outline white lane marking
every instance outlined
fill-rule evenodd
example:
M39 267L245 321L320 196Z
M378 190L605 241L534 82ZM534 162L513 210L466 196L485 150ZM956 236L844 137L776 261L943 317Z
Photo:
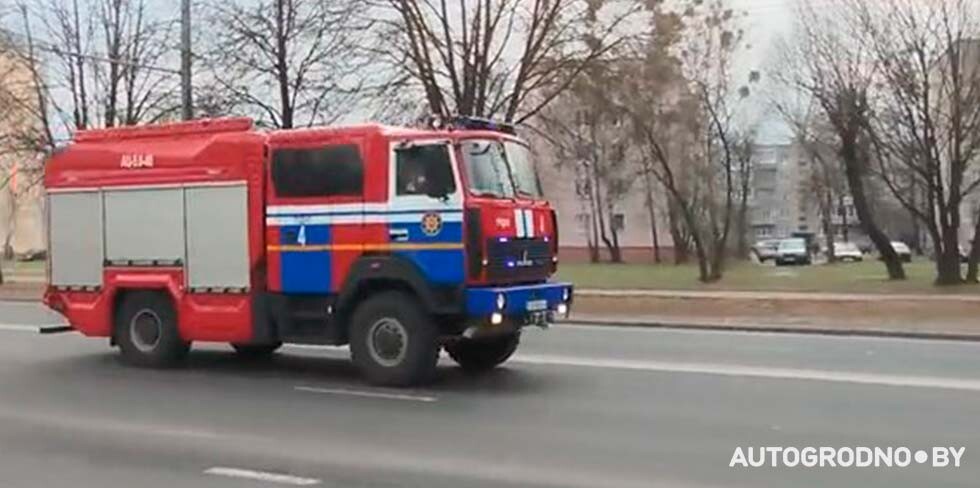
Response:
M342 395L375 398L410 401L425 402L429 403L438 401L437 397L429 396L367 391L329 388L323 388L303 386L297 386L293 388L298 391L313 393Z
M12 324L0 324L0 331L30 332L38 333L43 326L41 325Z
M226 467L213 467L204 471L204 474L240 478L272 483L300 486L308 486L320 484L321 480L313 478L306 478L285 474Z
M732 364L688 363L610 359L594 359L559 356L529 355L519 355L514 358L515 362L530 364L572 366L647 371L703 374L725 376L818 381L874 385L943 389L972 391L980 391L980 380L974 379L872 373L751 366Z

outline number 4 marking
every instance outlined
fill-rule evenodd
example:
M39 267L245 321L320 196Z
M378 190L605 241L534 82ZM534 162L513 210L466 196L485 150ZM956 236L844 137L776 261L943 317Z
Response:
M301 225L297 236L297 243L304 246L306 245L307 239L306 241L305 225Z

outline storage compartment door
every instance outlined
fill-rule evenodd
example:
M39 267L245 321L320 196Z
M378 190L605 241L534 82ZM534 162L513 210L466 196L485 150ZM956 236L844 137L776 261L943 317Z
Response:
M72 193L53 193L48 196L51 282L55 286L101 286L103 275L103 223L102 195L97 191Z
M244 184L235 186L191 188L186 188L187 256L188 285L191 289L214 288L231 288L244 289L249 287L247 189Z

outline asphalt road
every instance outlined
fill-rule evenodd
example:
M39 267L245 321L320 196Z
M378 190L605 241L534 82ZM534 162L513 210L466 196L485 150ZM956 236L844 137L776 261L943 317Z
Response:
M483 377L468 377L446 361L434 386L417 390L384 390L363 386L346 360L346 350L289 347L269 363L242 363L224 346L195 347L186 368L161 371L123 367L105 341L68 334L40 336L23 326L53 323L59 320L33 305L0 302L0 487L269 487L312 484L329 487L637 487L780 486L875 487L976 486L980 475L980 343L560 326L547 331L529 331L516 360ZM905 468L729 468L735 448L752 446L908 447L915 450L941 446L966 447L959 469L914 464Z

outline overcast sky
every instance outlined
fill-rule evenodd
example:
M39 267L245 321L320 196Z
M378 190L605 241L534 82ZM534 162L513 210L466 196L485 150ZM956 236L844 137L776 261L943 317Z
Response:
M737 9L747 12L745 27L749 49L742 53L736 63L748 70L758 70L765 75L771 67L769 64L774 56L774 42L779 38L791 35L793 27L793 8L796 0L728 0ZM753 109L760 124L759 142L768 143L784 143L788 137L784 124L773 114L767 113L765 95L757 99ZM762 88L766 89L765 82Z

